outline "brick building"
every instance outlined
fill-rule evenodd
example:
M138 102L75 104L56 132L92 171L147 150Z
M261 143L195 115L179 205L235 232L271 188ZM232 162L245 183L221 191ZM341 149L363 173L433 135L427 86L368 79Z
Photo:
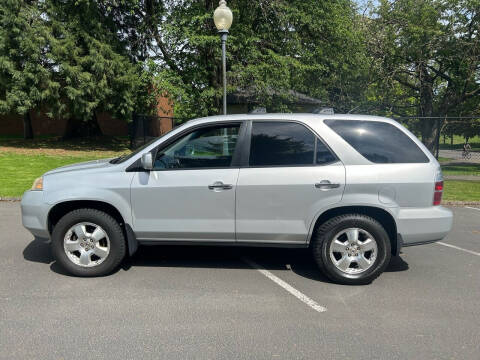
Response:
M68 118L53 119L49 117L43 111L31 111L30 115L31 119L34 136L50 135L51 136L63 136L67 130ZM152 122L152 130L157 137L172 128L173 108L171 103L167 97L160 97L157 104L154 118ZM126 121L113 118L108 112L97 113L97 119L101 130L104 135L111 136L124 136L128 135L128 124ZM0 135L19 136L23 136L23 115L10 114L8 115L0 115Z

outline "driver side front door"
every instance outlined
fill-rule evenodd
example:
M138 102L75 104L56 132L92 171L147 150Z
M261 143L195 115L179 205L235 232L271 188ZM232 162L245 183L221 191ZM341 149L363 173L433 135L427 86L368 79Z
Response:
M159 148L155 158L154 169L149 172L136 172L131 187L132 210L134 230L139 241L196 242L235 242L235 194L239 168L234 163L241 123L228 123L226 124L211 124L194 129L184 134L164 148Z

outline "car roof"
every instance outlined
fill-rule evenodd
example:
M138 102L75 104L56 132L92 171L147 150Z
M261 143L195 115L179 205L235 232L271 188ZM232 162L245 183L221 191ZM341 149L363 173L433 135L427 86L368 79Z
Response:
M333 119L338 120L362 120L371 121L390 122L394 122L394 120L385 117L369 115L351 114L321 114L299 113L266 113L262 114L243 114L219 115L193 119L187 122L190 124L193 123L203 123L219 121L258 120L271 121L280 120L289 120L308 121Z

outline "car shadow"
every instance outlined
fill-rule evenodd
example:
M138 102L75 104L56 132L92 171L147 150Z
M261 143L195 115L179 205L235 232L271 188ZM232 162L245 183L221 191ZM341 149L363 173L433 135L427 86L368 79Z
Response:
M300 276L313 280L323 282L330 282L319 270L308 249L286 248L246 247L222 246L191 246L169 245L160 245L156 246L140 246L137 252L131 257L127 257L123 262L121 268L126 271L133 267L153 267L206 268L233 269L252 269L252 262L268 270L280 270L291 271ZM59 274L70 276L55 261L50 249L50 242L43 239L35 238L23 251L24 259L28 261L49 264L52 271ZM394 256L385 272L407 271L409 266L400 256Z
M63 269L60 265L56 263L51 251L50 240L46 239L39 238L36 238L27 245L23 251L23 255L24 259L28 261L40 263L49 264L52 271L59 274L67 276L72 276Z
M54 260L52 253L51 254L50 240L43 239L39 238L36 238L27 245L23 251L23 255L24 259L28 261L42 263L47 264L51 264Z

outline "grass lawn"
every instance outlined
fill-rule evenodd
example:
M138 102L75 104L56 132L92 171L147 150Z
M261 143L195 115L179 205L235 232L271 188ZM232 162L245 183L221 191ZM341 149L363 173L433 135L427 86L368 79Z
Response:
M32 140L26 140L18 137L0 136L0 153L7 152L11 152L21 154L42 154L56 156L95 156L106 157L117 156L122 153L129 152L129 141L127 137L95 137L64 140L58 137L38 137Z
M456 160L448 158L440 157L438 159L442 168L443 175L471 175L480 176L480 164L472 163L468 162L464 162L461 160Z
M441 165L442 169L442 173L445 175L473 175L480 176L480 164L470 163L457 163L453 164L445 164Z
M21 196L23 192L31 187L34 179L40 176L47 171L58 167L74 163L106 157L98 153L82 156L54 156L41 154L37 155L29 154L18 154L9 152L3 153L0 153L0 197L14 197Z
M466 181L446 180L444 185L444 189L443 200L448 201L480 201L480 181Z
M84 161L118 156L129 151L128 147L129 143L128 138L119 138L105 137L85 139L74 139L66 141L56 137L39 137L33 140L27 140L17 137L2 136L0 140L0 197L14 197L21 196L23 192L31 187L34 179L40 176L47 171L61 166Z

